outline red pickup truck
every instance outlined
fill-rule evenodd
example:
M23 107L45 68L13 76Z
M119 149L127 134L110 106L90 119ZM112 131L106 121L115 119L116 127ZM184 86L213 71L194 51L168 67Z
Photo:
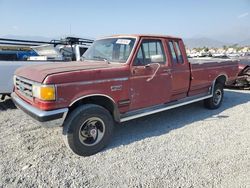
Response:
M17 106L44 126L49 127L62 126L66 145L75 153L82 156L88 156L96 153L105 147L112 136L114 122L123 122L203 100L206 108L215 109L221 105L223 98L223 88L226 82L235 79L238 71L238 62L230 60L197 60L190 62L187 58L183 41L179 38L167 36L149 35L117 35L96 40L83 56L81 62L36 65L18 69L14 77L14 91L11 96Z

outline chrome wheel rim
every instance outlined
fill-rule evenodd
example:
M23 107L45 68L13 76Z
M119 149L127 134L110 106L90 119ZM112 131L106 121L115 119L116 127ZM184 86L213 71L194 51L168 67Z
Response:
M91 117L84 121L80 127L79 132L79 138L81 143L86 146L92 146L98 144L102 139L104 135L105 131L105 125L102 119L101 119L97 117Z
M214 94L213 101L215 105L219 105L221 101L222 97L222 91L219 89L217 89Z

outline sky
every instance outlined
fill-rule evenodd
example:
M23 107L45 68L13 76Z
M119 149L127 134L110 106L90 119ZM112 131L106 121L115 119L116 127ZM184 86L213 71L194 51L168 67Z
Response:
M54 38L54 37L71 35L73 36L97 38L103 36L115 34L130 34L134 33L153 34L164 34L177 36L185 38L193 38L206 37L228 42L242 41L250 38L250 0L174 0L104 0L34 0L0 0L0 16L1 20L0 29L0 36L12 35L25 36L41 36Z

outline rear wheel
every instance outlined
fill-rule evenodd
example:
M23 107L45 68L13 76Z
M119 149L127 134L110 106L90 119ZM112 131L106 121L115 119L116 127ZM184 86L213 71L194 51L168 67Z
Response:
M81 156L87 156L92 155L98 152L104 148L107 144L112 135L113 129L113 119L110 113L104 108L100 106L92 104L89 104L79 107L72 112L71 113L65 122L63 129L63 135L65 143L71 151Z
M216 83L214 87L213 96L210 98L204 100L204 104L206 108L211 109L216 109L220 107L223 100L224 94L223 88L223 84L220 83Z

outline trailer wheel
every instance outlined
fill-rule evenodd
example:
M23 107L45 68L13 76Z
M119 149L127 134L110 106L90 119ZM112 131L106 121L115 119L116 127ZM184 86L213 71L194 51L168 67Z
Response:
M104 148L108 143L112 135L114 123L111 115L106 109L101 106L92 104L87 104L77 108L71 112L69 116L66 120L64 124L63 131L63 136L65 143L71 151L78 155L83 156L89 156L94 154L98 152Z
M214 87L213 96L210 98L204 100L204 104L206 108L211 109L216 109L220 107L222 103L224 95L223 86L224 85L220 83L216 83Z

